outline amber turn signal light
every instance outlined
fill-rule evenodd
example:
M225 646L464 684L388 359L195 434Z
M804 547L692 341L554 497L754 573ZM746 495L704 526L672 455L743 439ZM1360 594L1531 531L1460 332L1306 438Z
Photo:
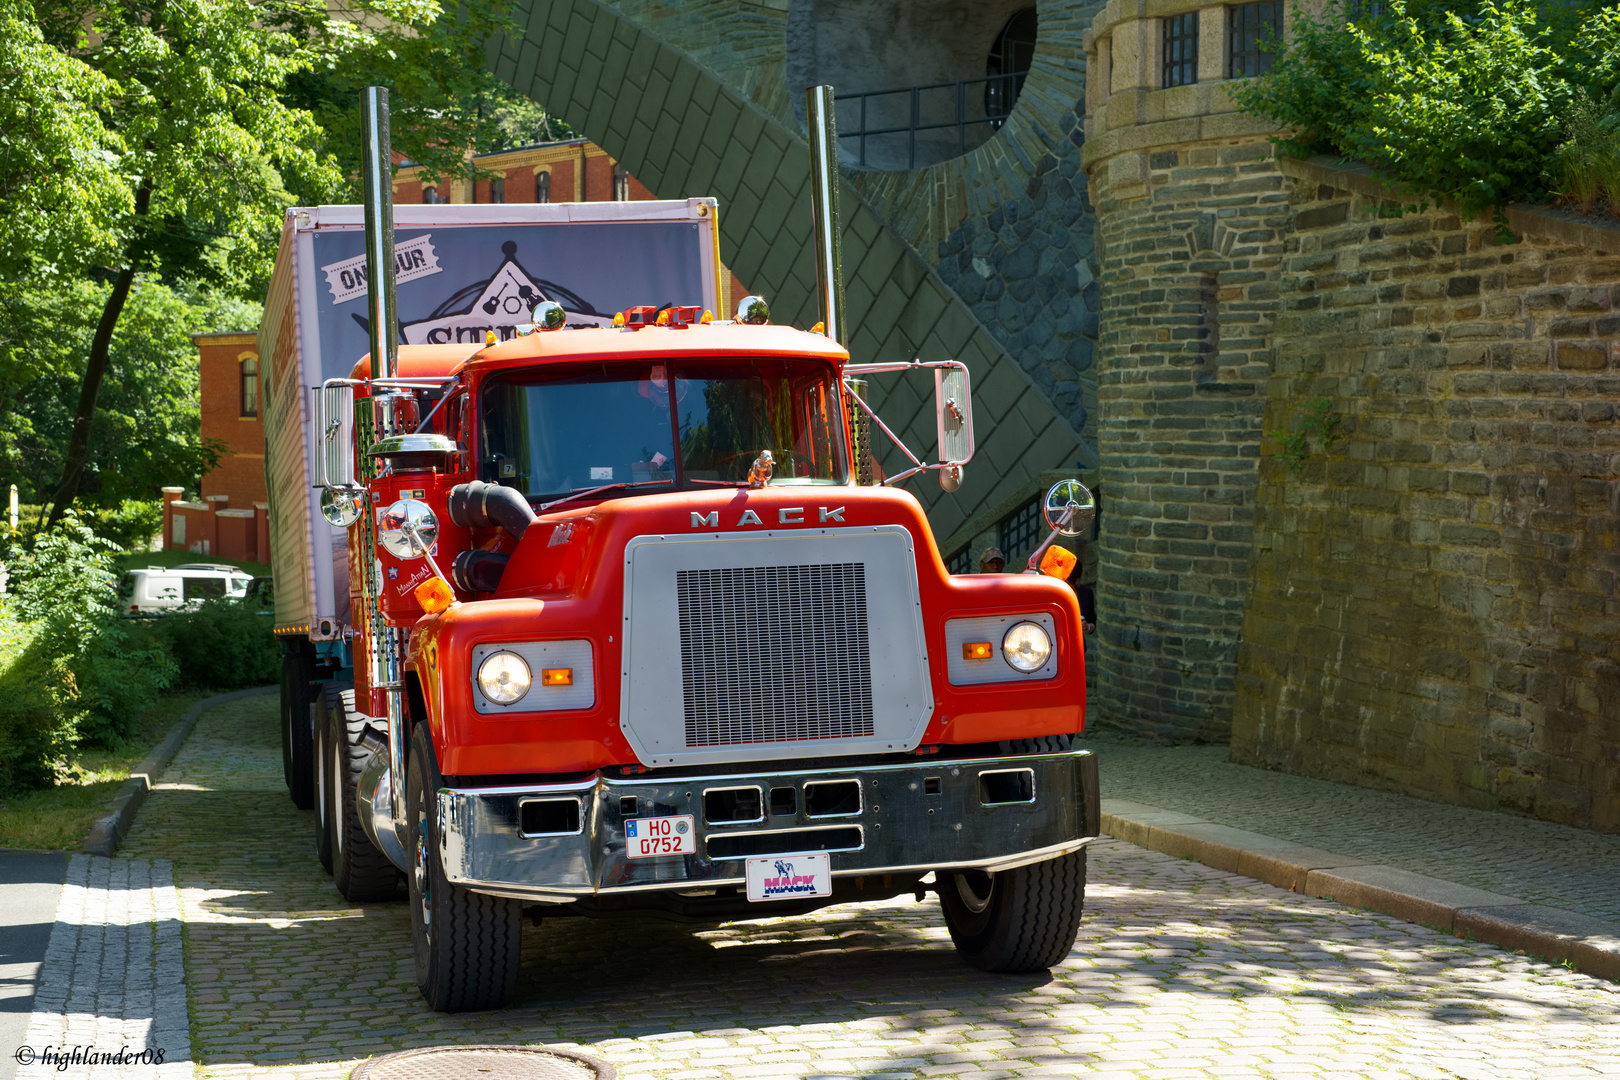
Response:
M572 668L557 668L553 669L542 669L542 686L571 686L573 682L573 675Z
M1039 568L1044 574L1066 580L1077 564L1077 556L1066 549L1054 545L1048 549L1039 564Z
M454 592L448 583L437 575L429 578L414 589L413 594L420 607L429 614L435 614L445 610L455 602Z
M990 659L993 654L992 644L988 642L978 642L974 643L964 643L962 647L963 656L964 660L979 660Z

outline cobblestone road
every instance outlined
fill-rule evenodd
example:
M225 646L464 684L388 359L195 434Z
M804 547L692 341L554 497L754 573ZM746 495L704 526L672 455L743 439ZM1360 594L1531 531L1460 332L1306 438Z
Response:
M404 904L346 906L313 859L309 815L294 811L281 784L273 699L228 705L204 717L145 808L123 851L129 857L172 860L184 926L194 1054L202 1076L342 1077L361 1057L394 1049L443 1043L514 1042L577 1046L615 1062L623 1080L680 1080L1084 1076L1533 1078L1620 1076L1620 987L1529 959L1107 840L1092 848L1087 918L1071 958L1048 976L986 976L957 961L934 902L891 901L797 917L698 929L653 921L552 920L526 931L519 1005L501 1013L446 1017L425 1011L413 989Z

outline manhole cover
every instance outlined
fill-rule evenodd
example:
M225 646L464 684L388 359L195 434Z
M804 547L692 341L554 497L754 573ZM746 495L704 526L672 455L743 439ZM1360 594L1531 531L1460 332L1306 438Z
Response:
M349 1080L616 1080L616 1072L609 1063L577 1052L535 1047L496 1045L472 1045L422 1048L391 1053L362 1063L351 1072Z

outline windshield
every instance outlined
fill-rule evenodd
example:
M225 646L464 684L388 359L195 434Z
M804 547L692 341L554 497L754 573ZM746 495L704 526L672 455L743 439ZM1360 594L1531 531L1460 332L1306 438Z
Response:
M761 450L771 449L775 462L774 484L842 484L846 477L842 427L834 372L811 361L740 360L571 366L552 378L500 376L488 380L482 392L480 452L482 478L511 486L538 501L599 487L630 485L649 491L746 483L750 466Z

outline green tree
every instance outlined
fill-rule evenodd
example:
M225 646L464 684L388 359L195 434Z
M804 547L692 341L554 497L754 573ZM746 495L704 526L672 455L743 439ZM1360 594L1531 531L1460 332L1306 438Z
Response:
M1565 136L1566 121L1586 95L1603 100L1612 91L1620 55L1620 22L1613 8L1583 2L1542 4L1518 0L1392 0L1383 15L1349 18L1345 5L1335 0L1319 18L1296 12L1291 36L1271 75L1233 87L1233 96L1244 110L1272 119L1292 133L1278 142L1284 151L1302 155L1335 153L1376 166L1419 199L1451 199L1468 212L1485 211L1515 200L1534 201L1548 197L1549 164Z
M16 265L73 276L92 269L109 283L89 345L58 481L50 498L50 524L57 522L82 489L91 460L97 403L110 369L112 344L138 275L155 272L169 281L197 279L250 296L269 275L284 209L293 203L340 198L359 160L356 91L365 82L394 88L396 146L447 176L466 169L463 150L494 125L479 104L493 92L494 80L484 69L483 41L505 25L504 0L471 0L447 18L437 0L362 0L347 6L300 0L37 0L34 5L5 8L19 35L18 63L70 74L68 93L38 92L33 127L78 153L84 165L72 177L100 200L93 215L61 213L52 238L40 235L12 255ZM34 155L42 162L67 152L47 147ZM31 163L23 160L13 171L24 177ZM26 76L7 70L11 82Z

